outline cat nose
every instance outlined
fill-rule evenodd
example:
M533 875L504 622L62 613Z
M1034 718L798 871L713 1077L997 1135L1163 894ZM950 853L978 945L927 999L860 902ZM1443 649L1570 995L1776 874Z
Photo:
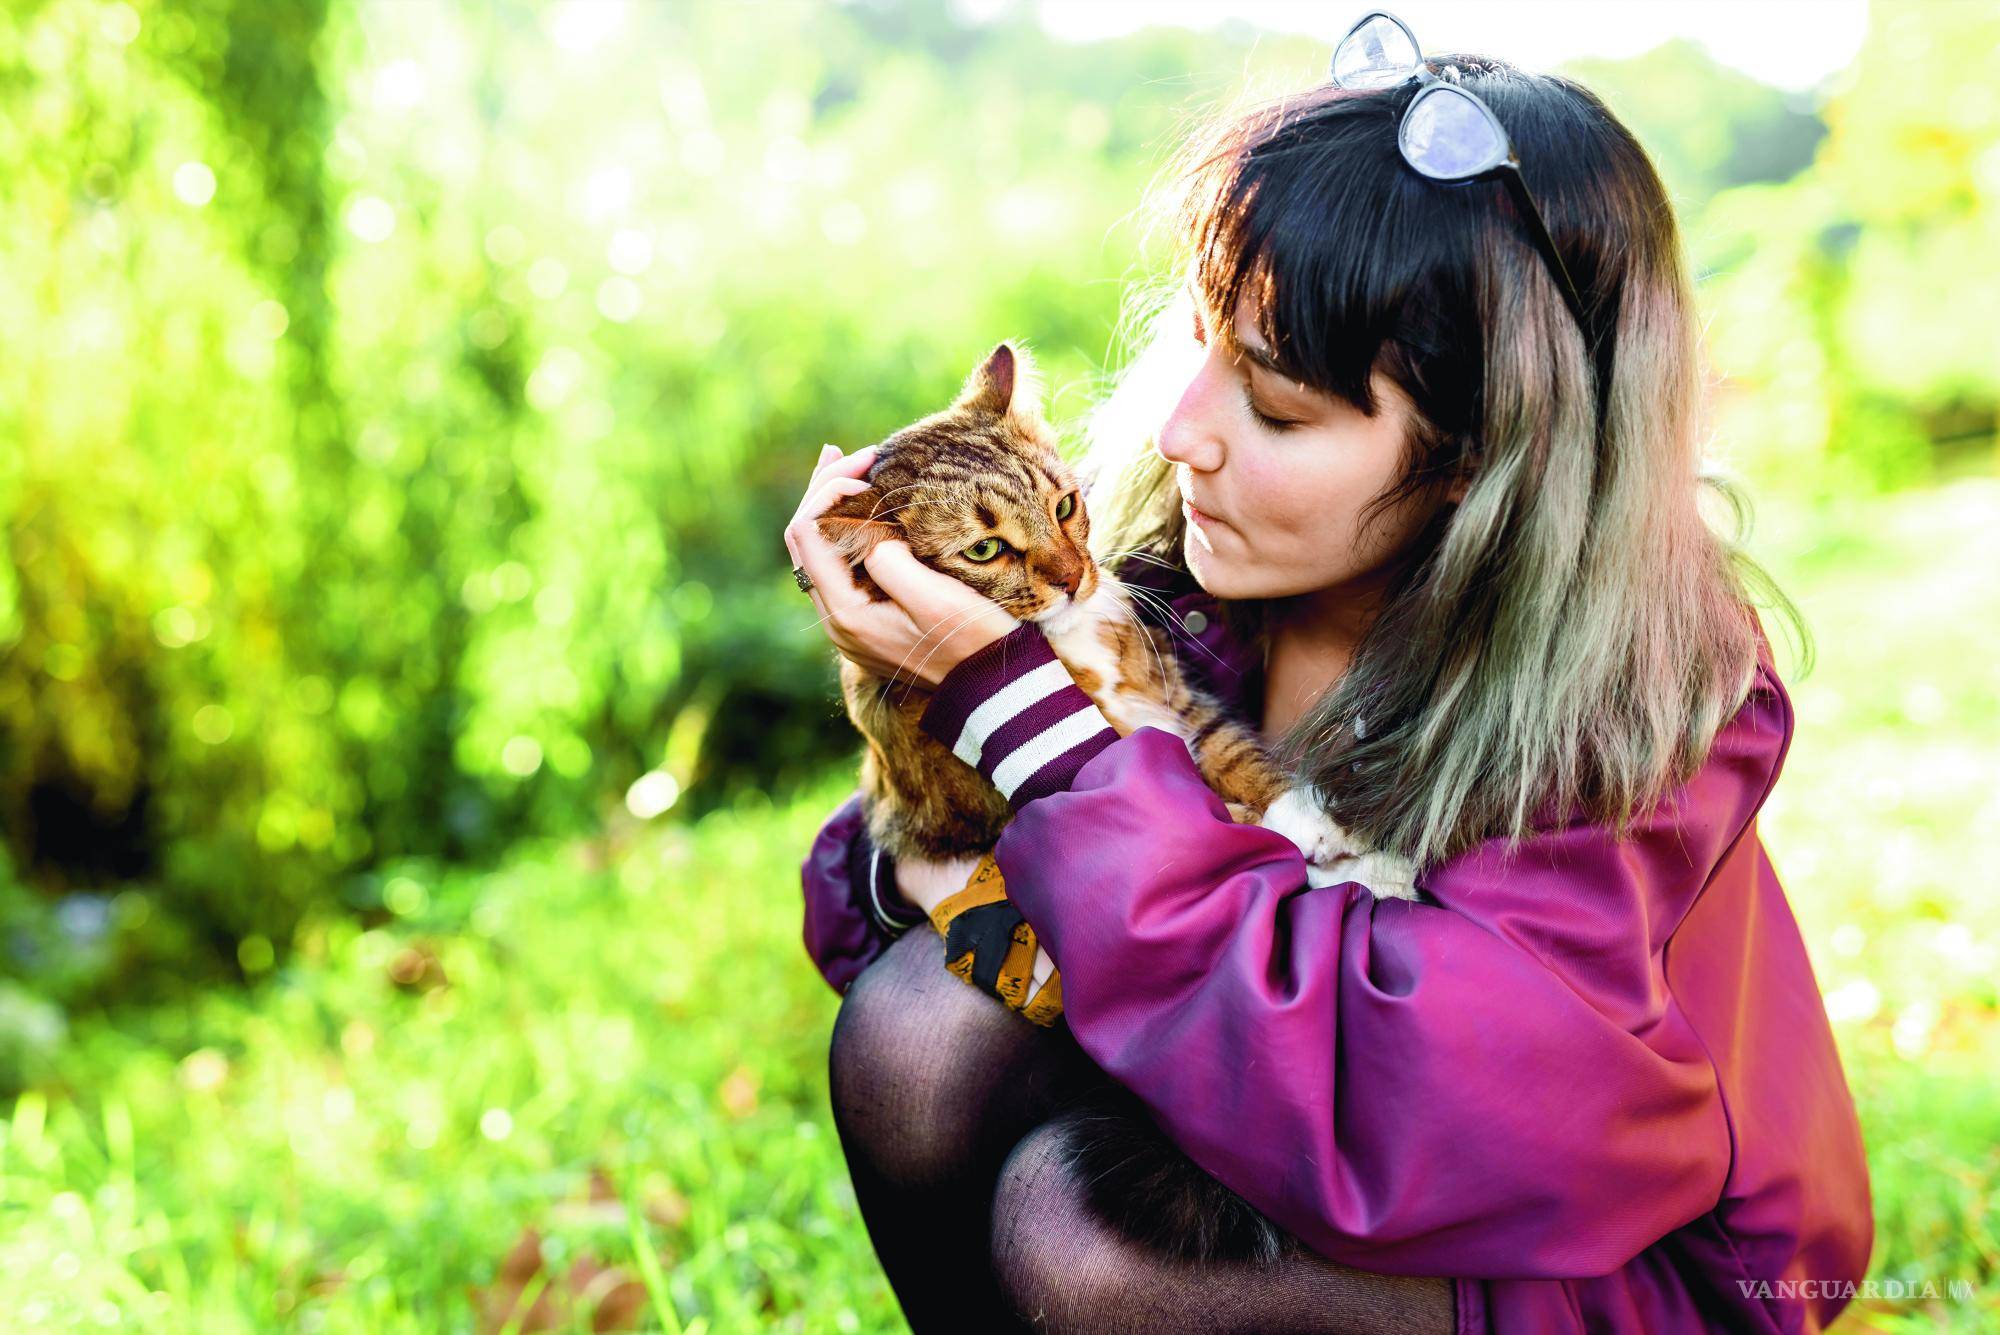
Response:
M1045 576L1051 584L1073 598L1081 580L1081 568L1056 572L1048 572Z

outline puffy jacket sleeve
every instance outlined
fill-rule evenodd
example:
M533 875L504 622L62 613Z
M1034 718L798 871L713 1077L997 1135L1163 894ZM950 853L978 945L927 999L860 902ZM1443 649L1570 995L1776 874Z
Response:
M896 892L893 860L869 839L859 793L849 797L824 823L811 844L801 870L804 899L803 940L807 952L831 987L843 994L855 979L899 934L926 918Z
M1310 888L1300 853L1277 833L1231 822L1177 738L1147 727L1121 737L1076 705L1038 634L960 664L937 690L924 725L999 782L1018 808L996 851L1009 894L1061 968L1068 1024L1087 1054L1144 1101L1169 1136L1200 1166L1328 1258L1381 1273L1568 1278L1604 1274L1716 1204L1730 1161L1730 1140L1714 1068L1663 984L1659 952L1706 877L1750 819L1774 775L1775 704L1755 695L1701 772L1621 844L1584 825L1523 841L1511 861L1484 847L1425 878L1421 901L1376 900L1354 882Z

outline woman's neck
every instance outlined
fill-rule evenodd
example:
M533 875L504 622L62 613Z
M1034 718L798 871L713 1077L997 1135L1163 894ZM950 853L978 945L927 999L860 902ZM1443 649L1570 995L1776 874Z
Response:
M1365 590L1341 586L1287 600L1275 609L1267 640L1261 734L1274 741L1291 728L1344 675L1380 605L1380 590Z

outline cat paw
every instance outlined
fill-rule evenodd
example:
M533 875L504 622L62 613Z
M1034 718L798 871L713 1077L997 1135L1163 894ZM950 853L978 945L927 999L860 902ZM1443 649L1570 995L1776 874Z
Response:
M1380 851L1365 851L1314 799L1309 788L1302 786L1286 790L1267 809L1258 823L1286 837L1299 847L1307 863L1307 884L1314 888L1353 882L1363 885L1377 899L1392 898L1410 900L1417 898L1414 866L1406 858Z
M1309 864L1326 863L1359 850L1345 830L1329 816L1307 787L1299 786L1285 790L1269 805L1258 824L1286 837L1296 845Z
M1308 863L1307 884L1314 888L1351 882L1359 883L1377 899L1415 900L1419 894L1414 882L1415 868L1407 859L1381 851L1344 855L1322 863Z

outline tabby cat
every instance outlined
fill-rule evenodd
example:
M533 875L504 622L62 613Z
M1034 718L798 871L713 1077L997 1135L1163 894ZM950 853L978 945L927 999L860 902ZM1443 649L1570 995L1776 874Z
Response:
M836 503L819 521L872 598L888 597L858 563L877 541L898 537L921 560L993 599L1019 620L1039 623L1051 647L1120 736L1149 725L1183 738L1203 778L1239 822L1259 821L1294 840L1316 871L1376 858L1357 849L1306 789L1293 787L1256 732L1182 677L1168 636L1135 616L1131 592L1098 567L1088 548L1089 519L1077 481L1059 456L1041 410L1035 367L1026 350L1003 341L973 373L950 408L901 429L883 442L868 473L869 489ZM1167 1139L1135 1097L1111 1085L1093 1094L1068 1153L1093 1209L1122 1233L1170 1257L1192 1261L1277 1259L1300 1245L1239 1196L1201 1170ZM842 688L849 715L867 743L860 780L870 836L894 857L944 860L981 855L996 844L1012 810L992 783L917 726L930 694L874 675L842 659ZM1377 871L1369 882L1377 895L1412 895L1406 879Z
M901 538L918 558L996 601L1018 620L1039 623L1051 647L1120 737L1148 725L1183 738L1201 775L1239 822L1261 822L1293 839L1309 862L1324 866L1361 852L1304 789L1296 789L1256 732L1184 678L1165 633L1138 618L1128 589L1099 568L1088 549L1089 517L1076 479L1055 448L1053 432L1042 417L1036 369L1027 351L1004 341L973 371L953 405L898 431L881 444L865 490L842 500L819 519L821 530L854 565L857 583L875 599L887 598L858 562L881 539ZM848 714L867 742L860 782L872 840L895 857L940 860L979 855L993 847L1012 813L1005 799L981 774L917 727L929 693L875 675L843 658L840 673Z

